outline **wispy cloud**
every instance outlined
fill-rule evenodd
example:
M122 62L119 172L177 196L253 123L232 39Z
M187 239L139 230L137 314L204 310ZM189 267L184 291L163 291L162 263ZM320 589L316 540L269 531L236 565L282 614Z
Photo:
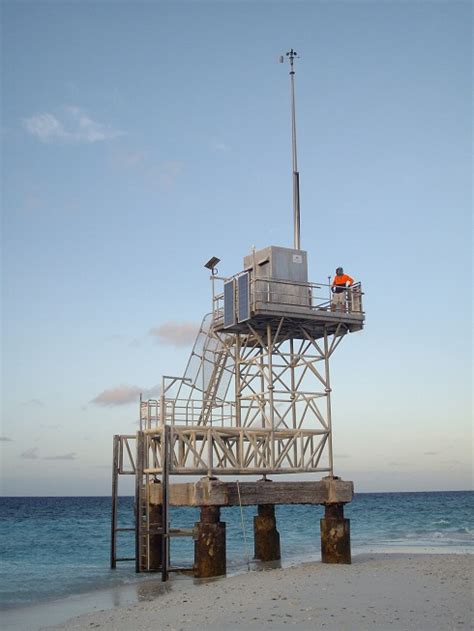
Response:
M77 459L76 458L76 456L75 452L72 452L68 453L59 455L43 457L44 460L64 460L68 461Z
M146 174L148 181L152 183L154 187L158 187L159 189L167 191L173 188L178 178L182 173L184 166L183 162L179 161L167 161L149 169Z
M27 450L20 455L20 458L25 459L38 459L38 448L34 447L36 448L31 448Z
M96 121L80 108L76 106L67 106L55 114L46 112L36 114L23 120L23 125L26 130L40 141L46 143L58 142L77 143L92 143L111 140L123 134L119 131Z
M147 159L148 155L147 151L141 150L132 150L120 149L122 150L117 150L112 153L110 161L112 166L117 168L126 170L133 169L142 165Z
M151 398L160 394L160 386L156 385L150 388L141 388L137 386L132 386L123 384L113 388L107 389L102 392L93 399L90 402L101 406L119 406L124 405L138 401L140 393L142 393L144 398Z
M12 442L12 439L8 437L4 436L0 436L0 442Z
M38 407L44 407L44 403L41 400L37 399L30 399L30 400L23 403L23 405L27 406Z
M231 149L231 147L227 144L217 139L212 139L210 145L212 150L219 153L228 153Z
M157 160L153 152L146 148L138 148L114 147L109 154L109 164L111 168L120 172L123 177L127 176L132 178L139 184L144 187L151 193L160 193L172 191L185 168L185 163L180 159Z
M177 322L169 321L157 327L152 328L149 332L150 335L156 338L156 341L172 345L178 347L183 347L191 345L195 339L199 328L199 324L192 322Z
M44 202L40 195L33 193L27 193L24 198L22 205L20 207L20 211L25 214L30 214L35 213L40 210L44 203Z

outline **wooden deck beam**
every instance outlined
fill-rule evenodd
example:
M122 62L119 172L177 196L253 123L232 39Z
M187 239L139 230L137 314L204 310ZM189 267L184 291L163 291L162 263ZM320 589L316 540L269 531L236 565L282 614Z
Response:
M196 482L169 484L169 504L173 506L236 506L240 505L239 492L242 505L285 504L322 504L347 503L353 500L353 482L341 480L337 478L327 478L317 481L286 481L282 482L274 481L240 482L230 482L207 478L203 478ZM149 500L157 504L161 503L161 485L153 485L153 497Z

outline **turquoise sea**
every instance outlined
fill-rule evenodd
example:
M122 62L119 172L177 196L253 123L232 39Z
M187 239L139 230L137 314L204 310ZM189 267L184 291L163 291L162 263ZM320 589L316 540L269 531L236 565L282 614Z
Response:
M49 600L147 580L147 575L135 575L133 563L123 563L115 570L109 569L110 531L110 497L5 497L0 499L0 534L1 550L0 583L3 609L8 609L41 603ZM346 506L345 513L351 520L352 555L365 552L472 552L474 528L474 492L425 492L421 493L382 493L356 494L354 501ZM276 509L282 549L282 563L288 565L304 561L320 559L319 520L323 513L322 507L306 506L281 506ZM228 573L241 572L253 567L252 519L257 507L246 507L244 511L244 530L239 508L223 509L221 519L227 523ZM179 539L173 541L171 557L173 565L191 566L193 558L193 540ZM197 509L172 509L172 527L189 527L199 518ZM124 527L133 525L133 497L120 497L119 502L119 525ZM119 556L133 556L133 533L119 533Z

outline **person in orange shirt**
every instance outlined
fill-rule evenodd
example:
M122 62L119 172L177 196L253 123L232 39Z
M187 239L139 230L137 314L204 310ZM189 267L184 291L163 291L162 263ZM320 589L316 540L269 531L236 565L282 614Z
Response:
M331 304L331 310L342 311L346 311L346 306L347 288L353 285L354 281L349 275L345 274L342 267L338 267L332 283L332 292L333 294Z

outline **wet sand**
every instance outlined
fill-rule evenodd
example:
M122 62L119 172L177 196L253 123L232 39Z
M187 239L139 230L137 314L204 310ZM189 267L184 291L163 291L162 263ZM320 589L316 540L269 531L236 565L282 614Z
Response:
M211 581L174 580L161 590L156 583L149 583L150 600L86 614L54 627L42 628L70 630L99 628L104 631L132 631L158 630L177 631L287 629L324 629L349 631L371 629L430 630L471 629L473 621L472 600L473 592L474 556L467 554L372 554L355 556L351 566L325 565L315 561L294 567L256 571Z

